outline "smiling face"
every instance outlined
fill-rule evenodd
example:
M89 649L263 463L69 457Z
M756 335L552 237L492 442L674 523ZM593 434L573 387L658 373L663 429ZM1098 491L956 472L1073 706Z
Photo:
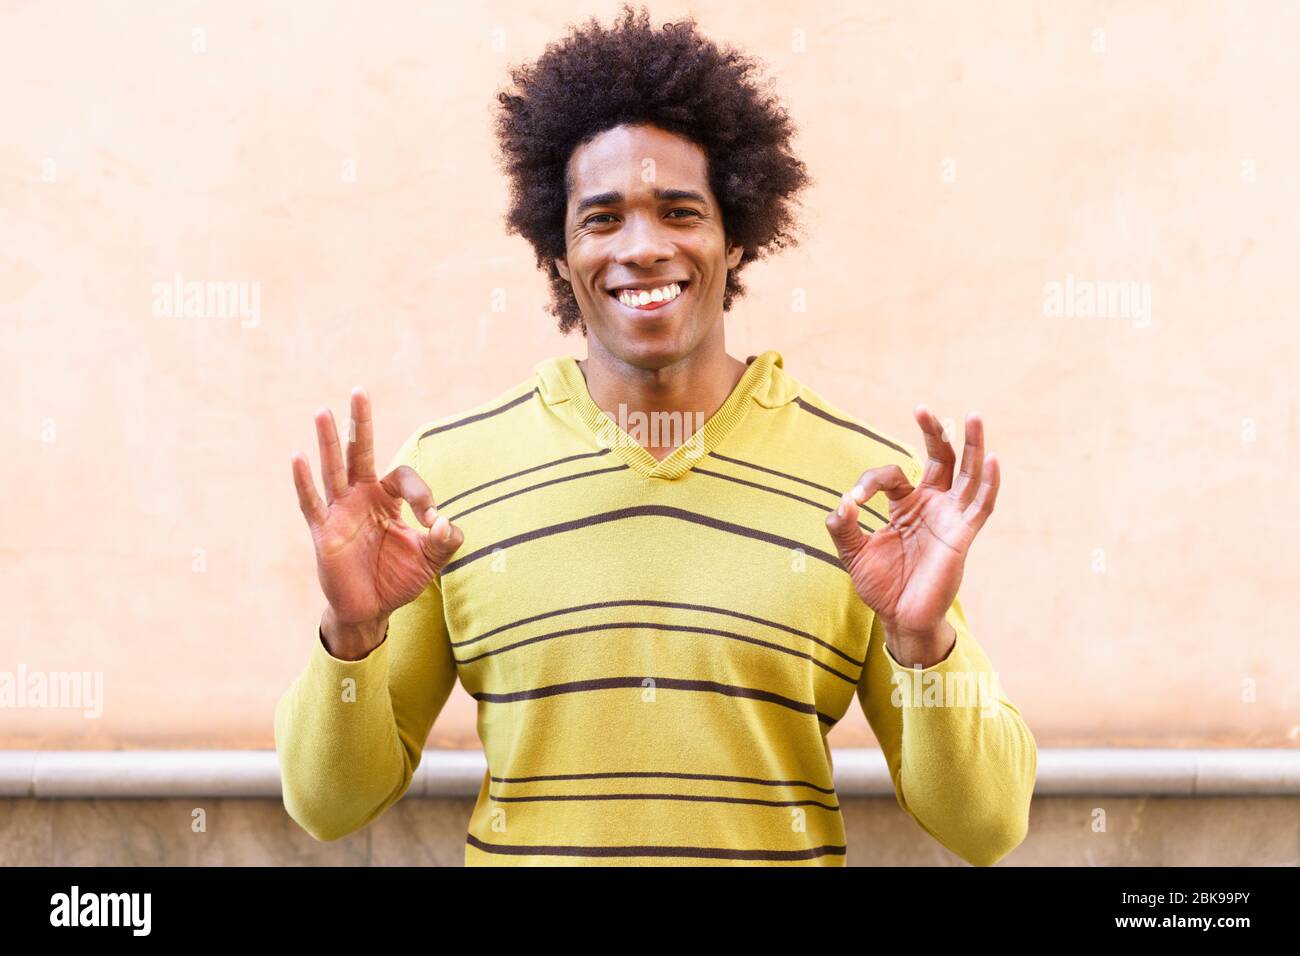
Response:
M574 151L568 163L568 201L566 211L566 257L555 262L560 275L570 283L593 343L623 362L641 368L661 368L686 358L711 336L720 333L727 271L739 264L744 248L727 246L721 211L708 184L707 157L701 148L688 139L646 124L608 129ZM636 289L635 299L619 292Z

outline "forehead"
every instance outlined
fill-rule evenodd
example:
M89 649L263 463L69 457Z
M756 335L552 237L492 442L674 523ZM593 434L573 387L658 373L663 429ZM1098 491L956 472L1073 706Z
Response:
M707 157L700 146L685 137L648 125L624 125L604 131L575 150L568 162L567 171L570 203L575 202L585 193L608 190L617 190L628 194L638 191L650 192L657 186L695 189L707 193ZM654 172L652 177L645 174L651 167Z

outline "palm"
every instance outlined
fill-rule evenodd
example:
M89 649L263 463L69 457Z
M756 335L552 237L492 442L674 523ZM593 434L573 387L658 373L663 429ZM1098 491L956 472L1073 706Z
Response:
M864 546L845 563L858 594L868 605L903 632L922 632L928 623L942 617L956 595L962 576L965 556L974 533L962 516L962 505L949 494L929 487L917 488L901 502L890 502L890 523L867 537Z
M316 416L326 502L317 495L308 463L300 454L293 455L293 471L300 507L308 523L315 546L319 583L337 621L344 623L370 622L384 618L420 595L464 541L463 532L438 513L430 489L414 469L402 463L381 479L375 474L369 398L359 387L352 394L352 422L356 432L346 444L346 467L331 412L322 409ZM403 503L409 503L416 518L429 529L423 532L403 519Z
M929 462L924 478L914 487L897 465L870 470L859 479L860 494L846 493L843 503L845 514L832 513L826 522L859 597L896 633L929 634L939 626L957 594L970 545L992 509L999 481L996 457L984 458L982 424L976 415L969 417L961 473L953 480L955 456L933 415L919 406L917 416L926 437ZM864 535L857 524L859 506L879 491L884 491L889 503L889 521L873 533Z
M424 538L401 518L402 499L386 492L377 480L355 483L329 506L324 523L312 530L317 552L318 575L324 596L342 620L369 620L383 617L419 596L432 580L437 570L423 551L420 540Z

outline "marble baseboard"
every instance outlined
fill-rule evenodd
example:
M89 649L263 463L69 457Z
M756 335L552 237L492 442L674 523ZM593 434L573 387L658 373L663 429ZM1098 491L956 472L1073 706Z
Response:
M281 771L275 750L149 750L139 751L73 750L0 750L0 798L161 799L279 798L281 791ZM1228 748L1039 748L1034 792L1036 796L1300 796L1300 748L1274 749ZM477 798L487 767L483 751L425 748L406 796L452 799ZM894 786L880 748L833 749L835 789L841 798L893 796Z
M280 801L264 799L0 799L0 865L117 866L374 865L461 866L472 799L405 798L368 827L342 840L326 843L315 840L288 817ZM1087 866L1300 866L1300 797L1099 797L1035 797L1028 838L998 865ZM849 843L848 864L857 866L967 865L927 835L890 797L841 799ZM1098 809L1105 812L1105 832L1092 831ZM195 832L196 811L202 811L203 831Z

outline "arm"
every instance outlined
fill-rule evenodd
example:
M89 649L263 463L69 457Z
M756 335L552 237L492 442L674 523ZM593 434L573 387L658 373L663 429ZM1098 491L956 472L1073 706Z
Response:
M956 641L947 657L930 666L918 669L902 666L889 651L879 617L874 617L863 677L858 688L859 700L885 755L898 803L924 830L951 851L977 867L994 864L1024 840L1037 767L1037 744L1020 714L1002 690L987 657L970 632L959 598L955 599L945 619L956 632Z
M827 527L859 596L872 611L872 628L858 694L867 717L883 748L899 804L939 842L974 865L992 865L1018 845L1026 834L1037 761L1036 745L1019 712L1004 695L988 660L970 632L958 595L969 546L992 512L1000 482L1000 466L994 454L984 455L983 421L977 413L968 414L961 472L955 475L956 456L937 418L921 404L913 411L926 437L926 459L904 446L908 461L867 469L827 519ZM882 492L889 512L888 521L865 536L857 523L860 506Z
M439 580L435 578L415 599L389 614L386 638L363 658L345 661L328 651L321 628L314 629L307 665L276 705L275 742L280 761L284 806L291 817L318 840L335 840L363 828L404 795L411 783L431 727L455 685L456 669L445 624ZM406 464L419 471L417 432L402 446L391 467ZM403 520L417 531L424 531L406 503L402 506Z

